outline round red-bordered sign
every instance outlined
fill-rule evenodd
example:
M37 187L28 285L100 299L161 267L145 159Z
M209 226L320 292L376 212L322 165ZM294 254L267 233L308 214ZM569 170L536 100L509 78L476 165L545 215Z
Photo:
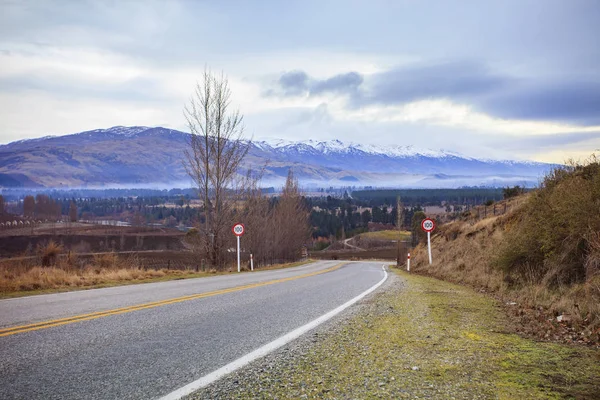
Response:
M421 226L424 232L432 232L435 228L435 223L432 219L428 218L427 218L422 221Z
M241 236L244 234L245 230L244 224L238 223L232 227L232 232L237 236Z

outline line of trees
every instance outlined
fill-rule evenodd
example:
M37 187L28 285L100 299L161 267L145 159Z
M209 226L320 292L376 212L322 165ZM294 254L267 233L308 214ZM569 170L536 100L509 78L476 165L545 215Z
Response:
M497 188L459 188L457 189L386 189L358 190L352 192L352 197L357 200L368 203L372 206L381 206L394 204L396 198L400 197L405 206L414 206L419 205L423 206L440 205L443 203L462 204L483 204L489 200L499 201L505 196L505 189Z
M24 217L29 218L54 219L60 219L62 212L62 204L48 196L43 194L38 194L35 198L31 195L25 196L23 203L23 213Z

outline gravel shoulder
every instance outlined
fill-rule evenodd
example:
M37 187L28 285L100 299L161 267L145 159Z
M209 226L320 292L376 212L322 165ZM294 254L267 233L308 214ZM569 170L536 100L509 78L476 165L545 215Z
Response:
M467 287L393 270L387 282L378 292L317 329L264 358L191 395L188 399L287 399L310 398L344 399L381 398L442 398L469 399L562 398L595 399L600 391L600 349L589 347L537 342L511 333L504 309L494 300Z

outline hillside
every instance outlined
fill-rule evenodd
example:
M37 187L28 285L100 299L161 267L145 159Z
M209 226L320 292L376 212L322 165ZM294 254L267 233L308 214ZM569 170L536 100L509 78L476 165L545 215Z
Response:
M264 184L280 185L291 167L303 185L346 185L364 185L426 188L472 186L536 185L540 177L553 166L548 164L528 162L480 160L449 152L418 149L408 146L379 147L372 145L346 144L339 141L319 142L309 140L300 142L253 142L244 167L260 167L265 165ZM191 185L182 163L184 150L188 144L189 134L171 129L139 127L114 127L61 136L51 136L30 140L24 140L0 146L0 186L9 187L19 186L30 187L130 186L187 187Z
M432 237L433 265L428 265L426 244L420 244L413 253L413 271L456 282L468 284L497 295L504 299L519 319L522 332L546 339L563 339L569 341L600 342L600 163L594 158L584 165L575 165L554 171L545 178L540 189L505 201L509 210L506 214L494 217L490 206L485 214L481 208L465 214L461 220L441 225ZM481 218L484 214L491 217Z

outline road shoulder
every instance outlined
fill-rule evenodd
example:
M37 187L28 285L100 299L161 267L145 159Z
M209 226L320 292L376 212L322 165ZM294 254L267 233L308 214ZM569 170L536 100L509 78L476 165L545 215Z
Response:
M536 342L508 332L504 311L494 300L469 288L429 278L394 271L382 289L344 314L270 355L194 394L188 398L372 398L413 398L417 397L481 399L494 398L593 398L600 390L600 350L588 347Z

